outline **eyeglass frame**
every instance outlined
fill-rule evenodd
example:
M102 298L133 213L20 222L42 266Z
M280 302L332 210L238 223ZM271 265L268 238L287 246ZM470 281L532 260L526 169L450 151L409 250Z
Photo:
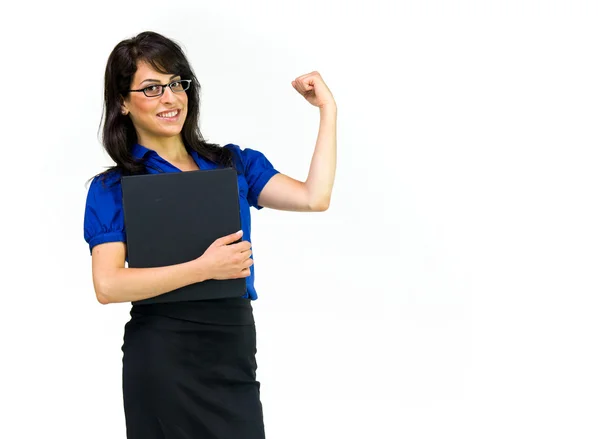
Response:
M191 84L192 80L181 79L179 80L175 80L167 84L153 84L146 87L142 89L134 90L125 90L128 92L143 92L145 96L150 98L159 97L163 96L167 86L170 88L173 93L177 93L182 92L188 90ZM162 90L160 94L152 96L147 95L145 90L151 87L156 87L160 86ZM174 91L171 85L177 82L187 84L187 87L180 91Z

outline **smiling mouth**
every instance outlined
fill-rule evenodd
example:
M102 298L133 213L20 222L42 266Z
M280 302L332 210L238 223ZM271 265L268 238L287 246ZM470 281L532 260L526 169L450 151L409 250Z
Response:
M181 111L182 110L176 109L178 110L172 110L164 112L157 114L157 117L161 119L168 120L176 120L179 115Z

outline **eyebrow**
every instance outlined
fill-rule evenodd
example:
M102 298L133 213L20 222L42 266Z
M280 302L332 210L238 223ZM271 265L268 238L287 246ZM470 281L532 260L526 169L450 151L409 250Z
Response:
M162 82L156 79L147 79L138 84L141 86L143 83L148 82L160 83ZM174 74L176 75L172 75L169 80L170 81L179 76L182 76L178 74Z

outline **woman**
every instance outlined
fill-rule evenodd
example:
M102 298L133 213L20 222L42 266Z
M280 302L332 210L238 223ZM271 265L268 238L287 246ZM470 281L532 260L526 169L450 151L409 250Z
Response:
M144 439L163 438L246 439L265 438L255 363L256 342L251 300L256 300L250 238L250 206L293 211L322 211L328 208L335 174L337 106L333 97L317 71L298 77L291 85L310 103L320 109L320 127L307 181L300 182L277 171L261 152L229 144L222 147L204 141L199 130L199 83L180 47L171 40L152 32L145 32L117 44L108 60L105 75L105 110L103 130L103 146L117 165L96 176L88 190L83 231L92 255L93 282L98 301L103 304L135 301L163 294L192 283L213 279L246 278L246 293L242 298L181 303L164 303L132 306L130 320L125 327L123 350L123 393L128 438ZM231 167L237 167L242 231L216 240L200 257L187 263L155 268L126 268L126 231L124 225L120 179L124 175Z

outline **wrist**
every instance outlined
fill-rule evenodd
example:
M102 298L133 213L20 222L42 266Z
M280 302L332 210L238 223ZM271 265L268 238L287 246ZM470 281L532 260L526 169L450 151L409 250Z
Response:
M192 261L188 262L189 266L190 275L193 283L203 282L211 278L209 273L209 269L203 257L200 257Z
M318 107L320 112L323 113L331 113L336 114L337 112L337 105L335 101L331 101Z

